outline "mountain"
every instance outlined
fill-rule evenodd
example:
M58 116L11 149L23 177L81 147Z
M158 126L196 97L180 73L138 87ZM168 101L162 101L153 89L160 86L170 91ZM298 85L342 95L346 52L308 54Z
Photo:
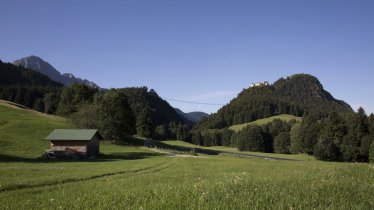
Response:
M353 112L352 108L345 102L334 98L330 93L325 90L320 82L316 77L306 74L297 74L286 78L281 78L271 85L266 82L253 84L250 88L245 89L234 99L230 103L223 107L216 113L204 119L197 124L196 128L201 129L219 129L229 127L233 125L251 122L260 119L281 114L288 114L296 116L301 116L305 113L312 113L324 116L328 114L332 111L341 112Z
M68 73L62 74L52 66L52 65L45 61L40 58L41 57L31 55L27 57L17 60L12 63L15 65L20 66L37 71L47 76L53 80L61 83L65 85L65 86L69 86L75 83L81 84L85 84L91 87L95 88L99 88L100 87L93 82L92 82L85 79L78 78L73 75L74 74Z
M15 85L24 86L50 86L61 87L63 86L59 83L52 80L47 76L42 73L25 68L21 66L17 66L10 63L4 63L0 60L0 86L17 86Z
M209 116L209 114L202 112L193 112L185 113L181 110L177 108L174 108L178 114L190 121L194 123L196 123L203 119L204 118Z
M39 72L25 68L21 66L17 66L10 63L4 63L0 61L0 99L6 100L20 104L29 108L32 108L39 111L49 113L53 113L56 109L58 101L58 96L63 87L63 85L50 79L49 77Z

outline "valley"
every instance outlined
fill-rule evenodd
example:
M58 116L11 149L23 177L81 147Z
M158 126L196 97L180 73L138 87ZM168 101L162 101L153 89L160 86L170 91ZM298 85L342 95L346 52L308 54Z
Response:
M297 1L232 1L200 0L178 1L173 0L141 1L41 1L1 0L0 15L1 29L0 40L0 210L88 209L165 210L374 210L374 66L374 1L331 0Z
M371 195L373 194L374 166L369 164L331 163L318 161L308 155L286 155L286 157L298 159L302 161L275 161L256 158L227 155L217 155L195 154L206 158L182 158L165 156L143 147L114 145L104 141L101 145L101 155L98 159L75 161L46 161L38 158L49 145L42 140L48 132L55 128L74 127L64 118L41 114L0 104L2 122L0 126L1 157L0 168L0 202L5 209L29 209L58 208L62 209L83 208L97 209L110 208L143 209L246 209L249 205L257 209L268 208L276 209L293 208L301 209L322 208L345 209L371 209L374 205ZM192 148L197 146L180 141L164 141L165 144ZM228 151L236 151L232 148L223 147L200 148ZM181 151L171 149L167 151L179 153ZM262 153L253 153L261 155L269 155Z

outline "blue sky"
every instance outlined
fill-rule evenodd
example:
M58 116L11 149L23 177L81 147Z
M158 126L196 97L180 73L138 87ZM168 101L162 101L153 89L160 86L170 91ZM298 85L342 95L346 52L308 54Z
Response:
M368 113L374 112L374 1L366 0L312 0L276 0L272 1L226 0L133 0L111 1L83 1L68 0L60 1L2 0L0 10L0 59L7 62L30 55L37 55L50 63L63 73L70 72L77 76L91 80L103 87L112 87L147 86L156 90L161 97L182 100L222 104L226 104L244 88L257 81L266 81L273 82L279 78L296 73L308 73L318 77L326 89L335 97L346 101L355 109L362 105ZM187 112L198 110L214 113L221 106L188 104L170 101L170 104Z

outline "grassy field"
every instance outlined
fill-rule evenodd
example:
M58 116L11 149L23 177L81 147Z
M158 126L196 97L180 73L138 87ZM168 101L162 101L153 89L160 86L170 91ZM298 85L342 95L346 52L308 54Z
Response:
M247 126L252 125L258 125L260 126L271 122L276 119L277 119L285 121L289 121L294 120L301 121L301 117L291 116L293 115L281 114L283 115L274 116L267 118L262 119L247 123L242 124L234 125L228 128L234 131L238 131Z
M0 105L0 121L7 122L0 125L1 160L0 165L0 209L366 209L374 209L374 165L349 163L327 163L314 160L308 161L272 161L254 158L243 158L226 155L209 155L190 157L166 156L141 147L118 146L105 143L101 145L102 156L97 160L68 162L58 161L45 162L36 159L48 145L42 139L51 130L58 127L71 127L63 118L43 115L23 110L11 108ZM168 141L167 144L183 144L187 147L191 146L182 142Z
M161 141L164 143L168 145L169 145L194 148L199 148L211 150L216 150L220 151L231 152L247 154L258 155L271 157L284 158L301 160L308 161L316 161L315 157L305 154L299 154L295 155L285 154L265 153L255 152L239 151L238 149L233 147L219 146L215 146L207 147L195 145L187 142L176 140L169 140L167 141Z

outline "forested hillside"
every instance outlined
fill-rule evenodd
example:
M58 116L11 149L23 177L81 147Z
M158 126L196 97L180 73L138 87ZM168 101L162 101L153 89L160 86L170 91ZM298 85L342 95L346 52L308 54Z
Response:
M49 113L54 113L57 107L59 95L63 87L62 84L53 81L46 76L38 72L21 67L18 67L12 64L8 63L4 63L0 61L0 99L11 101L42 112Z
M46 76L36 71L8 63L4 63L0 61L0 99L17 103L44 113L55 114L70 118L77 126L87 128L101 128L108 139L118 140L123 139L130 135L136 134L145 137L151 137L159 139L176 138L179 130L182 136L187 136L187 131L189 127L186 122L168 103L158 96L154 90L150 90L146 87L140 87L117 89L112 89L108 91L104 91L90 87L84 84L75 84L65 87L61 84L53 81ZM112 118L116 118L116 120L109 120Z
M324 90L322 85L317 78L306 74L299 74L288 77L285 79L281 78L272 85L263 85L256 87L245 89L234 99L227 105L221 108L218 112L203 120L195 127L198 129L222 129L233 125L245 123L272 116L282 114L288 114L301 117L306 112L320 115L321 116L327 116L331 111L344 112L352 112L351 107L344 102L333 98L330 93Z
M347 103L336 99L328 92L324 90L322 85L317 78L304 74L300 74L277 80L273 85L261 84L244 90L234 99L215 114L203 120L194 127L191 132L191 143L207 146L232 146L244 151L270 152L281 153L306 153L312 155L321 160L334 161L354 161L365 162L369 161L369 148L374 146L374 115L367 116L365 112L361 107L356 114ZM276 115L287 114L302 117L302 121L296 117L292 120L284 121L280 119L276 119L265 124L258 125L250 122ZM237 124L247 123L248 127L242 126L242 129L234 131L226 128Z

